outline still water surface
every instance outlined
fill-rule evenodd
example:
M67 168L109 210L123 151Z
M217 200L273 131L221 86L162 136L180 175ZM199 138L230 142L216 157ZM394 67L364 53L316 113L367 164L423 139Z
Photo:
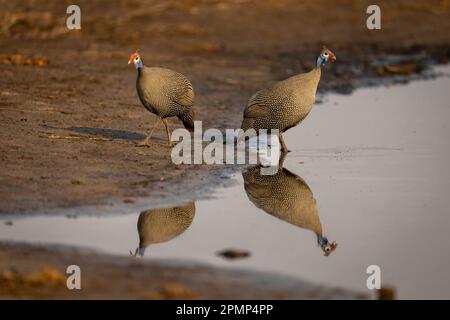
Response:
M73 219L52 216L16 218L11 227L0 223L0 239L85 246L111 253L127 255L139 246L139 229L142 242L140 252L147 258L185 259L222 266L254 269L292 275L329 286L338 286L369 293L366 287L366 268L373 264L380 266L383 284L395 287L399 298L450 298L450 159L450 78L445 76L434 80L414 82L406 86L396 86L357 90L352 96L328 95L325 102L317 105L302 125L287 132L286 141L291 150L284 162L284 168L274 176L259 177L259 171L251 168L232 177L238 182L232 187L216 190L213 199L194 201L170 210L152 210L142 214L138 212L107 217L83 216ZM230 247L248 250L252 255L246 259L228 261L217 255L218 251ZM338 245L327 257L317 243L325 238ZM450 74L449 67L440 70Z

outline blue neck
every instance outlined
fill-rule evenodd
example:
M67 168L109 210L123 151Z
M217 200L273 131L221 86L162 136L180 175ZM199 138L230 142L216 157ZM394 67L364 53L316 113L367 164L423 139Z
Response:
M144 65L142 61L141 59L140 61L135 64L135 68L137 69L141 69L145 66Z
M326 63L326 60L321 57L321 56L320 54L317 58L316 62L316 66L319 68Z
M322 235L318 235L318 243L321 247L325 246L328 242L328 239L325 237L320 236Z

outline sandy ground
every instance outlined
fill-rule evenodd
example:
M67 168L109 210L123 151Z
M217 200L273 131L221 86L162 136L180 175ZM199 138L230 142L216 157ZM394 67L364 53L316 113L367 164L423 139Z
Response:
M204 127L233 128L240 125L242 111L250 94L271 82L310 69L318 51L324 43L336 52L339 60L324 73L319 90L349 92L369 79L420 72L429 62L447 62L449 55L449 1L382 1L382 31L368 31L365 26L367 1L185 1L113 1L78 1L82 11L82 31L68 31L65 27L65 2L2 1L0 44L0 125L0 213L42 212L50 208L107 203L112 199L118 200L150 195L153 199L176 199L182 193L190 193L192 198L199 196L211 183L224 182L221 166L175 166L170 159L170 148L156 145L151 148L138 148L135 144L145 136L155 118L140 105L135 92L135 70L126 64L130 53L139 47L147 65L173 68L189 76L196 90L196 112ZM163 127L155 135L155 143L165 143ZM390 54L402 54L403 60L389 60ZM172 122L175 128L181 126L176 120Z
M136 147L155 120L139 103L135 91L136 70L126 65L130 53L139 47L147 65L168 67L180 71L190 78L196 90L196 114L205 127L238 127L246 101L253 92L274 81L310 69L321 46L325 44L337 54L338 61L324 72L319 90L348 93L358 86L373 83L373 79L403 81L434 63L447 63L450 55L450 6L449 1L381 1L382 31L370 31L365 28L366 8L372 2L352 0L330 1L321 0L307 1L149 1L77 1L82 10L82 31L68 31L65 27L67 1L14 1L0 0L0 164L0 213L42 213L49 209L123 201L132 205L134 198L145 196L170 202L183 194L193 198L204 195L207 189L226 182L224 168L219 166L175 166L170 160L170 149L159 145L149 148ZM0 282L12 286L10 291L1 291L2 297L73 297L63 288L61 273L69 255L63 250L1 244L0 250L2 271ZM147 267L135 261L69 251L94 271L88 276L97 279L98 290L90 290L86 297L104 297L100 292L114 292L110 286L126 286L135 298L167 298L167 291L162 284L147 290L141 281ZM194 285L186 279L174 279L176 297L230 297L237 290L224 287L214 294L209 286ZM40 276L51 278L56 287L49 289L33 287ZM105 284L104 269L119 280L134 279ZM155 143L165 143L162 127L156 134ZM164 279L164 268L159 268L161 281L170 280L176 268ZM140 270L135 274L129 269L130 265ZM51 268L43 273L39 270L47 266ZM257 296L259 290L247 290ZM190 286L187 291L176 287Z

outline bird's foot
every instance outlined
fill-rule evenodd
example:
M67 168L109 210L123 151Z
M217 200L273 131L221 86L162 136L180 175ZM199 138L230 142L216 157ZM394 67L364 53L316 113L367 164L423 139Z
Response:
M170 147L176 146L174 145L176 144L171 141L166 144L157 143L153 143L148 140L146 140L136 143L136 146L139 147L145 147L158 146L172 148Z

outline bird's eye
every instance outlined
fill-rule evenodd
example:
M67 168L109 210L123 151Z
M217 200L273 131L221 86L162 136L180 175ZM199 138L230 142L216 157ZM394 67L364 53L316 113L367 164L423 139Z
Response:
M325 248L325 251L328 251L326 252L330 251L330 248Z
M323 54L324 56L328 56L328 52L324 52Z
M134 59L137 61L140 59L137 57Z

